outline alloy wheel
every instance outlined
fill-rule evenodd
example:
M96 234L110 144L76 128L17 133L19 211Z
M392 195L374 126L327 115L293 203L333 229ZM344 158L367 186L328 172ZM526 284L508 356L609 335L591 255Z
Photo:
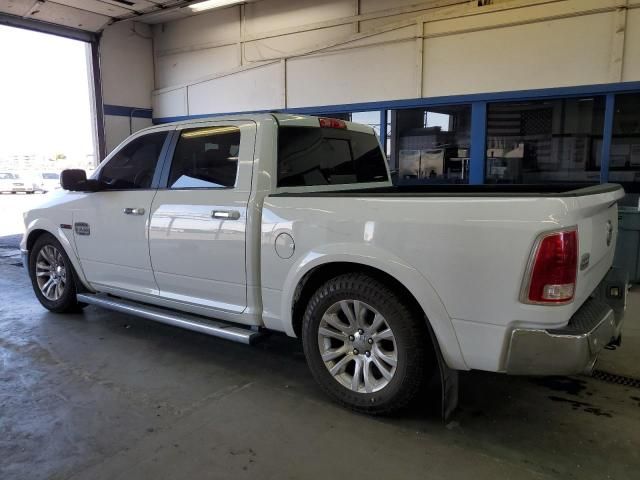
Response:
M38 252L36 260L35 273L38 287L43 296L50 301L57 301L63 296L67 281L65 260L59 249L52 245L48 244L43 246Z
M395 337L384 316L367 303L352 299L338 301L327 309L320 322L318 332L318 343L321 356L325 366L331 375L341 384L352 391L360 393L373 393L387 386L394 376L397 365L397 347Z

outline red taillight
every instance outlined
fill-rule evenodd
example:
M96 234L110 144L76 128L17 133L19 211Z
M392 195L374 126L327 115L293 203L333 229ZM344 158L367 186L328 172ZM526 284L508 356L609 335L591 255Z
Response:
M322 117L319 117L319 121L320 127L326 128L330 128L345 129L347 128L346 122L342 120L338 119Z
M528 287L526 291L526 297L522 299L527 303L557 304L570 302L573 298L575 293L578 255L578 234L576 229L556 232L544 236L538 241L531 266L528 275Z

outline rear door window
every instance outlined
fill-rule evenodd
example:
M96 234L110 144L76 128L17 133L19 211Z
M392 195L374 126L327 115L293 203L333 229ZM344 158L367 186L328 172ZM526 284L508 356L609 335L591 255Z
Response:
M278 149L278 187L285 187L351 184L358 183L383 182L388 179L385 160L375 135L343 129L308 127L284 126L279 128Z
M240 145L240 128L232 126L215 126L209 127L186 129L181 131L175 151L169 176L168 187L175 189L198 188L230 188L235 186L238 167L238 156Z

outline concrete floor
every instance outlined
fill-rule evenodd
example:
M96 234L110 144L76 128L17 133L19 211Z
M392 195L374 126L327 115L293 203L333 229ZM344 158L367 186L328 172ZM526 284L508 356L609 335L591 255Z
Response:
M427 408L417 408L397 418L374 418L353 414L333 404L320 392L309 375L298 342L276 335L255 347L248 347L92 307L77 315L56 315L46 312L37 302L22 269L5 261L0 270L0 479L97 479L249 478L272 479L316 478L489 479L637 479L640 474L640 389L605 383L591 378L528 379L476 372L461 375L461 408L446 426ZM601 369L640 377L640 332L637 315L640 310L640 291L634 291L622 349L604 352Z

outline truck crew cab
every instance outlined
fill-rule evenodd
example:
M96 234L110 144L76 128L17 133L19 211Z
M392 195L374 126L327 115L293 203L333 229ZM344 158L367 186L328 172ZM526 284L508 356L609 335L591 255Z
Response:
M371 127L334 119L278 114L259 114L209 118L159 125L137 132L115 149L88 180L81 170L64 171L60 180L65 191L25 214L26 231L20 247L36 296L45 308L58 313L93 304L248 344L268 330L301 338L312 375L330 396L357 411L385 414L408 405L437 366L445 383L452 381L454 371L474 369L527 375L568 374L590 371L601 348L619 339L627 287L610 275L617 233L617 202L625 194L619 185L456 185L392 186L383 152Z

